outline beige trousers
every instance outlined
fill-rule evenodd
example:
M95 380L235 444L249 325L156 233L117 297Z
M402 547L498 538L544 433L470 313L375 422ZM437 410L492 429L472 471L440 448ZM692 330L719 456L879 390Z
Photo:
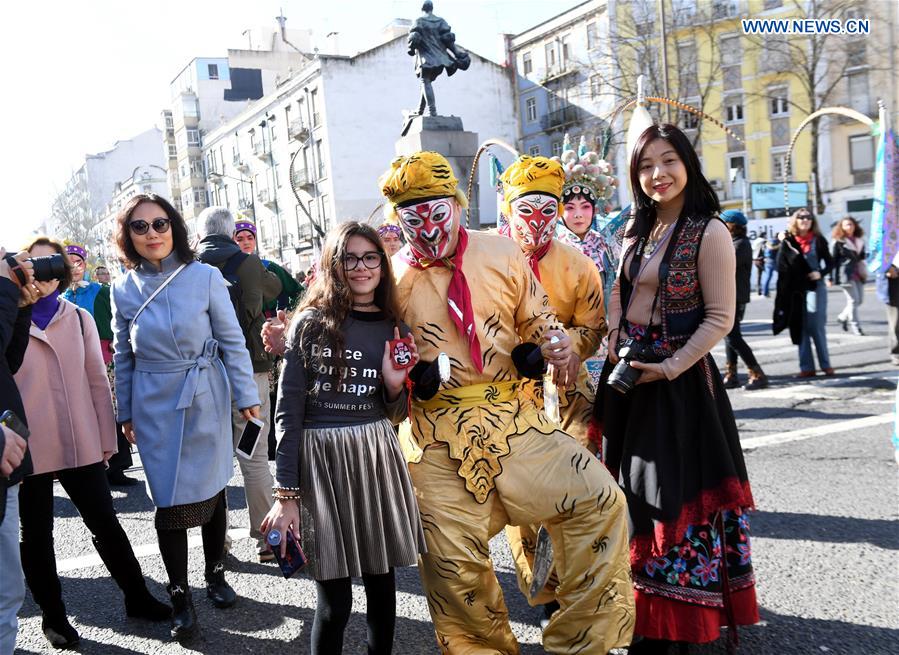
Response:
M543 635L545 651L555 654L605 655L610 649L630 645L634 622L634 599L630 576L626 507L623 494L604 466L575 440L560 431L546 434L530 429L509 439L511 453L501 459L502 472L496 479L496 488L482 505L476 502L457 473L458 463L449 458L445 447L426 448L420 461L409 465L419 504L429 552L421 558L420 570L440 651L454 655L515 654L520 650L509 626L507 609L490 560L488 541L507 525L543 524L548 528L555 549L556 596L561 608L552 617Z
M264 423L258 438L258 443L251 461L238 456L237 460L244 480L244 487L250 522L249 528L251 536L257 539L261 546L264 542L259 527L273 505L272 494L273 479L268 459L268 436L271 425L271 406L268 373L253 373L261 402L260 411L260 418ZM235 449L243 432L246 421L236 407L232 406L232 423L233 441Z

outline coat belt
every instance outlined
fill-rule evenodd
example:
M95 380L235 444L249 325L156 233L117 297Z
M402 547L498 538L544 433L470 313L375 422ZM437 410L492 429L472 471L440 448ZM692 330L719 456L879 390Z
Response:
M152 360L136 358L135 363L135 370L152 373L171 373L187 371L188 372L180 393L176 409L186 409L192 405L199 383L201 372L218 361L221 366L218 354L218 341L214 339L207 339L204 345L203 353L194 360Z

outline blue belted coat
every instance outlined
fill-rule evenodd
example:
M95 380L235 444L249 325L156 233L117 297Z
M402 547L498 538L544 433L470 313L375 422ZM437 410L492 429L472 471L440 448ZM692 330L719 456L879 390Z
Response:
M231 420L231 395L240 409L260 403L248 351L224 279L217 268L193 261L156 296L132 324L140 305L181 265L174 252L162 262L161 271L145 262L112 284L116 392L119 422L132 421L141 460L146 472L150 495L156 507L167 507L209 500L224 488L233 473L233 450Z

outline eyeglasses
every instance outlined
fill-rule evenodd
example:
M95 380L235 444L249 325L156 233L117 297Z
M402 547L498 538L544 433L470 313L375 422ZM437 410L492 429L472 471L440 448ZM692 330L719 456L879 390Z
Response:
M812 221L813 219L812 217L807 215L803 215L803 216L796 217L798 221Z
M358 266L361 261L365 268L371 270L379 268L382 262L382 254L378 252L366 252L360 257L354 254L348 253L344 255L343 263L346 271L354 271Z
M151 226L156 234L162 234L168 232L172 222L170 218L158 218L149 223L144 220L135 220L129 222L129 227L131 231L138 235L146 235Z

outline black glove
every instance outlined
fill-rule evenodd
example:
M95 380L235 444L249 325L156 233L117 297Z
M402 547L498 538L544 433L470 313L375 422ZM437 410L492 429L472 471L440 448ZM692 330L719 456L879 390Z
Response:
M511 353L511 357L518 373L522 377L538 380L541 379L545 371L546 367L542 352L537 344L528 342L520 344L513 349Z
M409 377L413 384L413 388L412 392L414 397L424 401L431 399L439 391L440 383L439 367L436 360L428 362L421 360L409 371Z

